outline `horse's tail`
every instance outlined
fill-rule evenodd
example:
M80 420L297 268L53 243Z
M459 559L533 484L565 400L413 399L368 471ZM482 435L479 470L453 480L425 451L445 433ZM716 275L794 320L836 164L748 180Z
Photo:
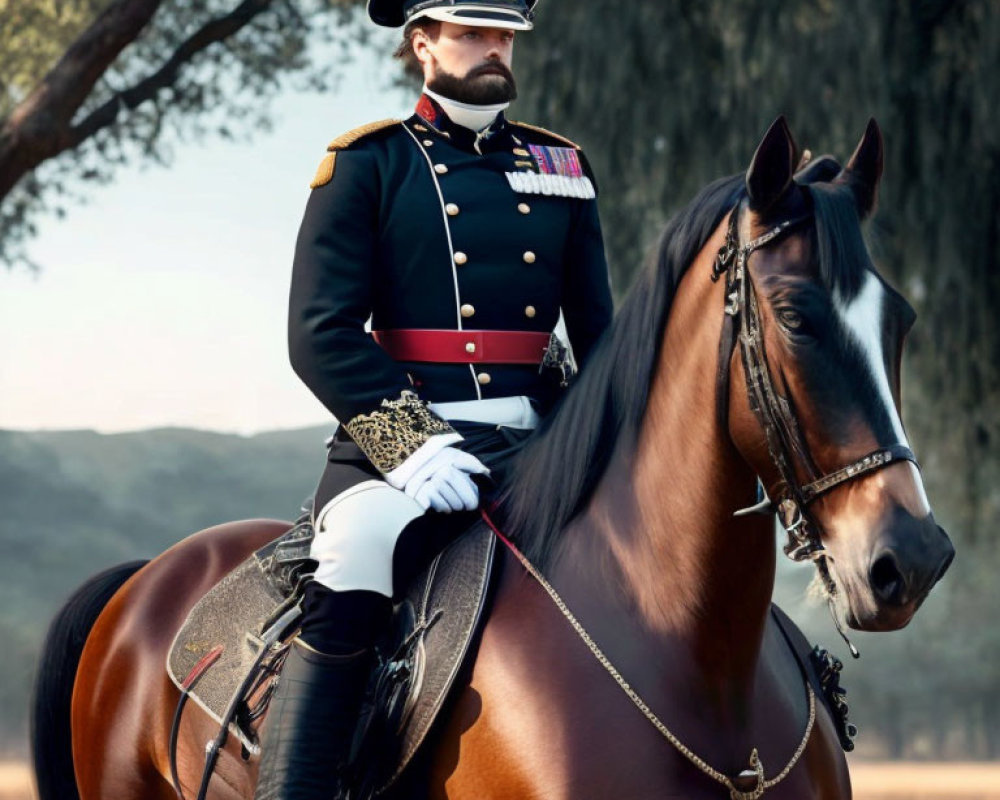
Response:
M39 800L79 800L72 757L70 714L74 681L85 642L99 615L111 598L124 583L147 562L133 561L106 570L91 578L72 595L52 621L45 639L38 665L33 694L31 713L31 738L33 766Z

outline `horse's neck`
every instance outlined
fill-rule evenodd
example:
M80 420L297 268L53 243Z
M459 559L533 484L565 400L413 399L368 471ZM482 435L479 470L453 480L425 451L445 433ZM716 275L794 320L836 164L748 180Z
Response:
M724 286L710 281L711 261L722 242L723 225L688 271L677 291L637 447L621 445L584 514L573 524L580 529L563 538L565 545L554 572L596 617L613 620L617 609L629 630L618 638L621 642L641 629L642 647L660 647L663 659L683 681L682 663L690 666L689 677L718 690L712 694L736 695L751 692L773 587L775 565L772 522L766 518L733 519L733 511L754 501L754 475L742 460L717 416L715 398ZM606 632L614 637L612 621Z

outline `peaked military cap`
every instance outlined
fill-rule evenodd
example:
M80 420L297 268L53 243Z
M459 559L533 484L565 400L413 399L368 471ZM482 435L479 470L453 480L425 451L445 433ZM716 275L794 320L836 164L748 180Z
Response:
M460 24L483 27L505 28L515 30L529 30L533 28L534 8L538 0L368 0L368 11L370 18L377 24L388 27L399 27L420 17Z

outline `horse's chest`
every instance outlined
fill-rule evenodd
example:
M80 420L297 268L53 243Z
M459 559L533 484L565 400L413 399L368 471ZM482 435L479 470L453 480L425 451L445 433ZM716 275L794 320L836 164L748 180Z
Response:
M557 800L652 799L676 797L688 800L728 800L729 790L704 774L678 752L631 701L564 623L543 630L539 621L547 618L522 597L522 603L516 611L498 602L483 637L469 685L458 698L443 734L434 767L432 797L452 800L506 798ZM775 800L839 800L850 796L845 776L836 767L844 760L828 749L827 738L818 726L798 768L763 796ZM769 779L782 769L798 741L760 749ZM691 749L713 742L712 732L693 727L677 734L692 734ZM649 696L649 703L663 712L666 723L671 698ZM775 720L771 724L790 728L783 738L796 737L796 720ZM718 754L700 753L710 762Z

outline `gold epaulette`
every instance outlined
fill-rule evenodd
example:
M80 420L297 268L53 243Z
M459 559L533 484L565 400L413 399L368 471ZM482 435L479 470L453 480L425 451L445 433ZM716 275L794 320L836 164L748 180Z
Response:
M332 180L335 170L337 152L346 149L367 136L400 123L398 119L385 119L358 127L334 139L327 147L328 154L323 159L310 186L313 189L326 184Z
M526 123L510 120L510 124L514 125L543 134L547 136L562 142L577 150L582 150L582 147L569 139L544 128Z

